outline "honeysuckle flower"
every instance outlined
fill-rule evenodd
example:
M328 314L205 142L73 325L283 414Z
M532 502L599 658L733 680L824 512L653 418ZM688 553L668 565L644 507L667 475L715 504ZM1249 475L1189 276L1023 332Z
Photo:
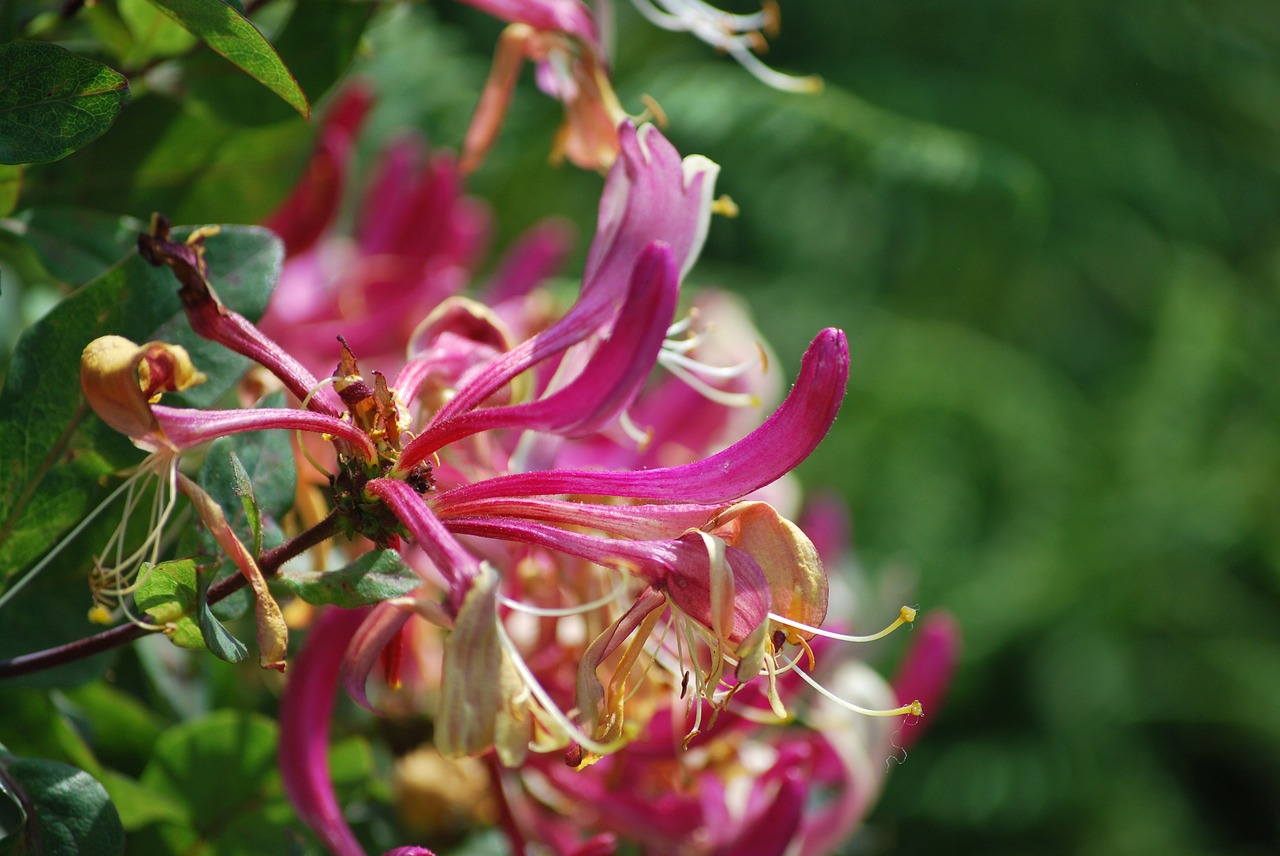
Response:
M729 54L760 81L774 88L786 91L808 93L819 91L822 87L822 79L814 75L796 76L779 73L760 60L758 55L767 49L766 36L776 35L780 25L780 13L775 0L765 0L760 11L752 14L737 14L724 11L701 0L632 0L634 7L650 22L663 29L678 32L688 32L710 45Z
M595 22L586 6L578 0L463 0L509 23L499 39L493 66L465 139L461 164L464 173L472 171L481 164L495 140L524 60L536 63L536 83L543 92L565 104L565 119L553 148L553 161L565 157L582 168L601 170L611 166L618 153L618 124L627 117L614 92L608 75Z
M179 492L190 500L202 522L249 583L254 593L261 666L283 671L288 633L279 607L267 589L265 580L253 557L231 529L220 507L201 487L178 471L178 461L183 451L212 439L245 431L278 428L319 432L344 438L351 449L360 449L369 457L375 452L368 436L347 423L325 414L289 409L261 409L219 412L171 408L158 403L164 391L180 391L205 380L182 347L159 342L137 345L120 336L105 336L88 343L81 356L81 386L91 407L101 418L150 453L125 483L128 487L123 518L94 564L90 579L94 602L90 619L109 624L115 604L127 613L127 596L135 590L137 573L143 561L156 562L163 529L173 511ZM140 546L125 554L128 525L142 481L155 476L157 483L149 527Z
M201 237L175 242L161 220L141 243L146 258L174 269L186 313L197 332L259 362L299 401L299 408L209 412L164 406L149 399L184 374L181 355L161 348L113 358L112 371L133 373L105 387L144 398L107 408L115 425L174 464L173 479L259 594L259 644L265 666L281 666L284 627L252 555L234 538L217 508L175 469L178 456L192 445L236 431L278 428L311 432L333 447L328 485L339 527L380 547L400 549L422 580L416 592L316 627L322 654L304 657L285 699L282 765L291 799L333 853L360 852L333 799L323 756L328 706L337 683L367 707L369 676L423 620L440 628L439 696L434 719L435 746L441 757L491 756L497 782L517 775L521 789L536 789L539 776L560 793L588 800L592 779L564 779L588 768L629 770L653 786L687 775L699 785L669 800L696 831L689 853L736 853L750 840L779 853L806 834L810 802L853 777L837 743L792 729L752 742L751 719L783 723L807 710L796 691L811 684L822 700L881 719L920 710L917 702L899 706L890 692L834 692L808 673L825 638L874 639L826 632L827 578L814 544L761 495L811 453L837 417L849 374L848 346L840 330L823 330L809 344L793 387L776 409L743 435L726 434L730 419L700 419L686 433L679 424L636 426L630 412L660 413L663 397L688 388L719 409L753 405L762 398L742 376L767 362L751 341L746 359L717 369L702 319L677 317L681 284L705 240L717 167L702 157L682 158L656 129L622 124L577 302L555 320L522 321L450 292L440 294L409 336L410 356L394 377L369 369L365 356L344 336L334 347L337 367L323 382L273 338L222 305L208 285ZM510 822L516 836L544 826L565 853L607 852L617 831L667 847L684 821L647 834L620 825L583 840L536 813ZM608 794L596 785L600 799L638 819L653 801ZM617 446L607 460L591 456L606 441ZM665 383L649 383L658 365L671 372ZM667 458L643 459L652 444Z

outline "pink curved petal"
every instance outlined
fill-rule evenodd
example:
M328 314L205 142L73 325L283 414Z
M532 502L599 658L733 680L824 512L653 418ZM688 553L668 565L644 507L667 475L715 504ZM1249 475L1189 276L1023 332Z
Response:
M168 438L180 448L188 448L216 438L242 432L274 429L297 430L331 435L346 440L364 453L367 459L374 460L377 456L376 450L368 436L350 423L322 413L290 408L260 408L226 411L168 407L163 405L153 405L151 409Z
M383 602L376 605L360 626L349 644L341 665L341 681L348 695L361 706L374 713L379 713L368 700L366 689L368 676L391 640L400 632L413 613L399 604Z
M633 572L667 594L678 607L695 620L712 627L711 563L702 538L694 534L675 539L636 541L595 536L525 521L494 519L450 519L446 524L451 532L535 544L609 567ZM733 581L732 624L727 636L733 642L741 641L765 619L771 607L771 596L767 579L756 561L747 552L728 546L725 555Z
M480 574L480 565L473 555L464 549L430 509L420 495L404 482L389 478L378 478L365 485L368 493L382 499L409 531L418 545L422 548L451 586L449 601L455 609L460 607L470 585Z
M899 734L900 747L905 749L921 737L925 731L924 725L939 709L951 685L960 652L961 634L958 622L947 612L930 612L913 631L910 644L893 682L894 692L900 699L920 701L925 715L917 722L908 724Z
M327 609L321 614L313 626L301 651L294 660L280 705L280 739L278 756L285 792L297 813L335 856L364 856L364 850L356 840L344 818L333 791L328 762L329 727L338 677L338 667L348 643L363 621L368 610Z
M596 26L590 11L580 0L462 0L467 3L495 17L510 23L524 23L538 30L565 33L579 38L598 49L598 38Z
M650 124L638 132L628 120L619 127L622 144L621 155L610 172L599 209L597 231L589 253L580 299L559 322L507 352L457 394L436 414L435 423L443 423L475 407L518 374L579 342L616 317L639 258L654 241L668 244L682 278L695 261L705 239L710 213L710 199L718 167L704 158L682 160L673 146Z
M799 377L785 401L759 428L737 443L708 458L686 465L635 472L619 471L568 470L511 474L454 488L448 492L448 502L463 503L485 498L566 494L598 495L700 503L722 503L732 501L775 481L806 458L828 431L842 403L848 378L849 362L847 343L842 332L831 327L817 335L804 355Z
M761 811L749 811L746 821L736 836L719 846L714 852L716 856L738 856L749 852L755 856L782 856L790 845L802 819L807 793L806 781L800 770L792 768L782 774L770 801Z
M656 242L645 249L635 267L620 317L611 334L602 342L583 371L558 390L538 400L524 404L473 410L443 422L437 421L404 449L398 469L404 471L450 443L480 431L502 428L521 428L562 434L572 437L597 431L630 405L652 370L674 313L678 290L671 248Z
M296 256L313 246L332 222L337 212L345 186L355 138L373 101L372 93L365 87L354 85L345 89L328 113L319 131L317 145L302 177L289 196L266 221L265 225L280 236L285 245L288 256Z

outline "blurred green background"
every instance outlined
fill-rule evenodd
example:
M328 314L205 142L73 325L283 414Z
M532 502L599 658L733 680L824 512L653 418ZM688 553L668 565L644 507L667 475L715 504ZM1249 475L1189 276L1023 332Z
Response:
M963 626L965 651L951 696L905 764L892 764L886 795L849 854L1267 854L1280 852L1280 211L1280 7L1265 1L826 0L783 4L783 30L766 59L784 70L822 75L826 91L813 97L774 93L694 39L653 30L620 1L616 81L625 106L638 112L642 92L656 98L670 117L669 135L683 152L703 152L724 166L720 185L742 208L736 220L717 219L693 282L744 292L790 373L812 333L830 324L847 329L855 357L850 393L834 432L802 472L810 485L834 488L850 502L861 561L886 589L913 582L921 610L949 609ZM56 167L28 170L25 203L75 202L143 218L159 207L179 221L258 220L275 205L302 167L311 130L285 113L221 112L197 93L185 105L142 91L109 135ZM354 61L381 93L361 154L373 159L379 140L414 126L440 146L457 147L486 74L499 25L471 9L445 2L380 11ZM590 236L601 178L545 163L560 108L535 91L527 71L497 148L470 186L495 206L501 246L542 215L565 214ZM18 317L13 289L6 289L5 325Z

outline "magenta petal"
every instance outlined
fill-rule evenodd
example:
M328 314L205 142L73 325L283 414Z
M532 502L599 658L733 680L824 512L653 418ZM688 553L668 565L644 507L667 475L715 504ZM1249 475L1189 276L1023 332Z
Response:
M512 474L458 487L449 492L450 502L459 503L494 497L568 494L599 495L703 503L722 503L732 501L775 481L806 458L830 429L843 399L849 372L848 346L843 333L831 327L817 335L804 355L799 376L787 399L759 428L737 443L708 458L686 465L635 472L617 471L568 470Z
M347 87L327 114L318 134L318 142L304 173L290 195L266 221L266 225L280 236L285 244L288 256L295 256L312 247L334 219L340 204L355 138L372 103L372 93L358 85Z
M598 289L621 291L640 252L653 241L661 241L671 246L681 279L694 264L705 240L710 218L710 196L719 167L704 158L682 160L677 150L653 125L647 124L638 129L628 119L619 126L620 153L607 178L599 207L597 232L589 250L583 281L583 297Z
M594 432L611 422L633 402L653 368L674 314L678 295L678 281L674 258L668 245L656 242L643 249L632 273L626 299L608 337L596 348L584 370L564 387L538 401L514 409L511 425L555 432L575 437Z
M403 473L449 442L440 438L452 435L456 420L489 397L522 372L543 361L561 353L590 335L609 318L612 306L604 301L591 302L580 300L566 315L553 325L498 357L480 371L443 407L437 412L431 424L402 450L397 469Z
M959 656L961 638L959 625L951 615L945 612L933 612L926 616L914 630L910 644L893 683L895 695L904 700L920 700L925 716L913 727L904 727L898 735L899 747L905 749L922 736L925 730L923 726L929 716L936 713L949 689Z
M335 856L364 856L364 852L345 821L333 791L328 762L329 727L338 677L338 667L348 643L362 622L367 610L327 609L315 622L301 651L291 663L288 682L281 700L279 713L280 737L278 756L285 792L300 817Z
M633 272L627 298L609 336L603 340L581 373L564 387L539 400L525 404L473 410L443 422L436 422L405 448L400 466L402 470L444 446L481 431L502 428L518 428L564 434L573 438L597 431L630 405L651 372L674 313L678 292L674 261L669 248L657 242L644 250Z
M365 489L371 494L383 500L396 516L408 529L416 542L425 552L451 586L449 600L456 610L460 606L471 583L480 573L479 562L464 549L430 509L420 495L404 482L389 478L379 478L369 482Z
M363 452L370 461L377 458L376 450L367 435L350 423L329 415L306 410L286 408L257 408L225 411L217 410L202 410L153 405L151 410L167 437L179 448L188 448L216 438L242 432L273 429L299 430L332 435L347 440Z
M510 23L523 23L541 31L566 33L577 37L598 50L598 38L595 23L590 11L580 0L462 0L467 3L495 17Z
M613 856L617 851L617 840L615 836L609 833L605 833L596 836L578 846L570 852L569 856Z
M434 852L426 848L415 846L402 846L386 852L382 856L435 856Z
M559 269L573 243L573 231L571 225L561 220L549 219L538 223L520 237L515 246L508 250L497 271L491 278L484 291L482 298L487 305L493 306L510 299L522 297Z
M718 167L704 158L683 162L675 148L650 124L637 131L629 119L619 126L621 152L607 179L598 214L598 227L589 252L580 299L560 321L502 356L444 406L436 415L435 424L442 424L475 407L518 374L582 340L615 317L639 258L650 245L659 241L669 246L681 278L693 264L705 239L710 213L708 205ZM419 446L406 447L406 468L429 456L428 439Z
M696 533L672 540L634 541L596 536L523 521L478 518L474 519L451 519L446 523L452 532L531 543L589 560L603 566L632 572L667 594L675 604L692 618L708 627L712 627L710 581L710 559L704 542ZM757 563L750 555L734 547L727 547L726 558L734 582L733 616L728 638L735 642L741 641L767 617L772 602L767 579Z
M781 777L772 800L764 811L750 813L751 817L732 840L722 844L714 851L717 856L737 856L748 853L758 856L783 856L799 828L805 804L807 790L804 777L799 770L794 768L786 771Z
M437 497L434 507L436 513L445 521L455 517L504 517L569 526L583 526L633 540L648 540L675 537L708 524L723 507L719 505L687 504L607 505L546 498L502 497L459 503L453 501L455 491L447 491Z
M383 601L376 606L359 628L347 649L341 668L341 680L349 696L364 708L374 713L378 712L367 699L366 686L368 677L387 645L401 630L413 613L398 604Z
M298 400L308 402L309 409L336 417L338 411L330 399L331 391L321 389L317 395L317 379L294 357L242 315L219 304L208 294L205 299L187 303L184 308L193 330L202 337L216 342L260 364L274 374Z

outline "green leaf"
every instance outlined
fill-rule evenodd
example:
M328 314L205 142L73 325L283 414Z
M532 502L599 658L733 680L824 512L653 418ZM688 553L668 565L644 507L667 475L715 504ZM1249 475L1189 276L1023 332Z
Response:
M160 823L157 829L169 853L217 852L220 856L283 853L288 827L297 825L284 797L276 764L277 729L275 723L259 715L228 711L221 711L170 729L157 742L152 758L141 777L142 785L168 795L185 808L191 823Z
M144 564L140 575L143 581L133 595L137 609L147 614L153 623L166 625L165 633L178 647L198 649L205 647L202 630L190 616L196 606L199 594L196 565L193 559L180 559L151 566Z
M243 509L252 532L252 555L256 556L260 554L263 542L261 513L253 492L253 486L243 465L233 451L229 456L230 463L232 467L235 493L240 497Z
M4 843L12 837L16 841L17 836L27 821L27 815L20 801L0 785L0 852L6 849Z
M66 205L125 212L145 218L159 209L176 222L258 222L270 214L291 189L304 167L315 128L295 118L265 126L246 128L221 122L207 113L199 114L176 101L154 97L138 99L121 117L113 132L76 156L60 162L56 172L29 174L23 197L32 205Z
M59 159L84 146L106 132L129 99L128 80L104 65L75 55L57 45L41 42L17 41L0 45L0 163L10 164L47 162Z
M0 165L0 217L8 216L16 208L20 194L22 173L20 165Z
M275 49L293 73L302 89L315 101L324 95L350 65L365 29L378 5L360 0L309 0L304 4L298 4L274 42ZM226 64L206 55L198 55L185 62L183 68L189 101L210 112L220 121L233 125L259 126L281 121L289 117L289 108L251 80L227 68Z
M3 713L6 749L13 754L30 757L41 757L70 764L95 774L99 772L100 766L92 750L48 692L32 689L19 689L7 683L0 690L0 709Z
M197 574L198 589L197 620L205 644L214 655L228 662L239 662L247 656L248 651L246 646L226 629L211 610L207 600L208 588L215 575L214 568L200 570Z
M171 397L175 402L202 405L229 389L244 371L245 358L225 359L225 348L197 339L188 326L176 295L176 284L168 269L156 268L134 254L72 295L21 336L2 393L5 406L0 409L0 482L7 486L0 496L0 589L5 588L26 565L50 552L70 527L83 518L109 491L99 480L136 462L142 456L127 440L96 418L83 401L79 383L79 356L86 343L112 332L140 342L160 337L186 345L208 378L203 392ZM266 230L255 227L227 227L207 241L211 281L227 304L252 318L259 314L277 277L283 253L278 240ZM0 600L0 656L17 642L4 631L9 608ZM81 578L88 568L87 556L80 564L63 559L70 579ZM218 354L204 362L194 355Z
M278 95L305 118L309 118L310 106L306 96L275 50L256 28L241 14L221 0L150 0L190 32L204 40L212 49L242 69Z
M18 840L11 845L7 838L3 843L7 852L33 855L72 853L88 856L110 856L124 852L124 831L118 814L103 786L86 772L56 761L0 755L0 783L26 805L27 821Z
M173 57L190 49L196 42L196 38L179 24L168 14L146 0L118 0L119 15L132 38L124 64L125 68L137 68L156 58Z
M128 774L139 774L150 756L154 743L167 725L151 705L136 696L104 681L95 681L79 687L58 693L58 706L90 743L94 754L101 763ZM68 759L98 776L111 791L105 773L75 760ZM19 754L36 755L31 751ZM117 799L117 806L123 810Z
M121 261L136 245L138 233L146 228L146 224L134 218L96 212L78 208L44 207L26 209L13 218L14 230L35 252L48 273L70 286L79 286L91 280Z
M314 605L331 604L347 608L373 604L408 593L421 585L421 580L400 558L396 551L378 550L361 556L341 570L318 573L286 571L271 581L272 588L283 594L295 595Z
M106 768L100 775L100 780L118 811L123 828L131 832L159 822L189 823L190 819L184 806L163 792L148 787L129 777Z

